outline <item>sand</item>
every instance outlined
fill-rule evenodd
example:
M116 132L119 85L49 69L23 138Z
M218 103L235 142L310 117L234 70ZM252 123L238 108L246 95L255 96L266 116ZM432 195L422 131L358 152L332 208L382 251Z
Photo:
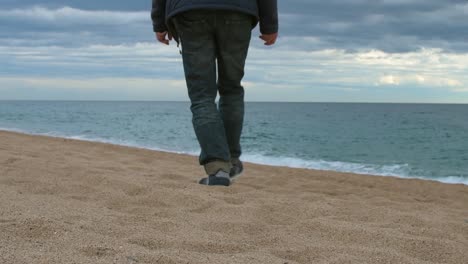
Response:
M246 164L245 173L232 187L213 187L197 185L197 181L203 174L203 169L197 165L196 157L97 143L5 132L0 132L0 263L250 263L450 263L468 264L468 186L411 179L404 179Z

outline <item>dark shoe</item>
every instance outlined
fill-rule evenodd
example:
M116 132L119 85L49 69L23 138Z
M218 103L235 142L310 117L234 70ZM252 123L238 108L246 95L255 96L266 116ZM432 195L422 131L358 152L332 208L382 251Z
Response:
M209 177L202 178L199 182L199 184L206 185L228 186L230 186L231 182L230 178L228 173L222 170L219 170L216 174L212 175L207 176Z
M229 174L230 179L233 180L237 179L242 173L243 171L243 166L242 162L238 159L231 159L232 167Z

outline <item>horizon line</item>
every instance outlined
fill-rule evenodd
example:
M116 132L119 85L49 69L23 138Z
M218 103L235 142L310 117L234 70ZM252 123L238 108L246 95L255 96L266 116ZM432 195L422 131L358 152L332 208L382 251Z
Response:
M426 104L449 105L468 105L468 103L460 103L452 102L454 103L444 102L381 102L377 101L373 102L357 101L359 102L345 101L244 101L247 103L304 103L327 104ZM191 103L187 100L111 100L113 99L105 100L96 99L86 100L60 99L0 99L0 102L35 102L33 101L40 102L163 102L186 103Z

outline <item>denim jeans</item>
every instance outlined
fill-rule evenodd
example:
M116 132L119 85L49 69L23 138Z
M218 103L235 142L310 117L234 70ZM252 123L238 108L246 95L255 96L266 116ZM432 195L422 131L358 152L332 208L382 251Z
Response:
M239 158L241 154L240 138L242 133L244 114L244 89L241 84L244 73L244 68L250 42L253 18L249 15L233 11L211 10L194 10L179 14L174 19L175 28L182 44L182 53L184 70L189 97L191 101L192 123L201 148L201 153L199 159L201 165L216 161L229 162L233 158ZM219 92L219 102L217 106L215 100Z

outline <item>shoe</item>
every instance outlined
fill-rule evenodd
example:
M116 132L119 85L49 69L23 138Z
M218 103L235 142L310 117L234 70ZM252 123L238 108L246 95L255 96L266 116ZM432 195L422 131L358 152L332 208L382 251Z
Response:
M230 186L231 182L230 177L228 173L222 170L218 170L218 172L217 173L213 175L209 175L208 177L202 178L199 182L199 184L206 185L228 186Z
M234 180L238 178L242 174L243 170L243 166L242 162L238 159L231 159L232 167L229 174L229 178L232 180Z

